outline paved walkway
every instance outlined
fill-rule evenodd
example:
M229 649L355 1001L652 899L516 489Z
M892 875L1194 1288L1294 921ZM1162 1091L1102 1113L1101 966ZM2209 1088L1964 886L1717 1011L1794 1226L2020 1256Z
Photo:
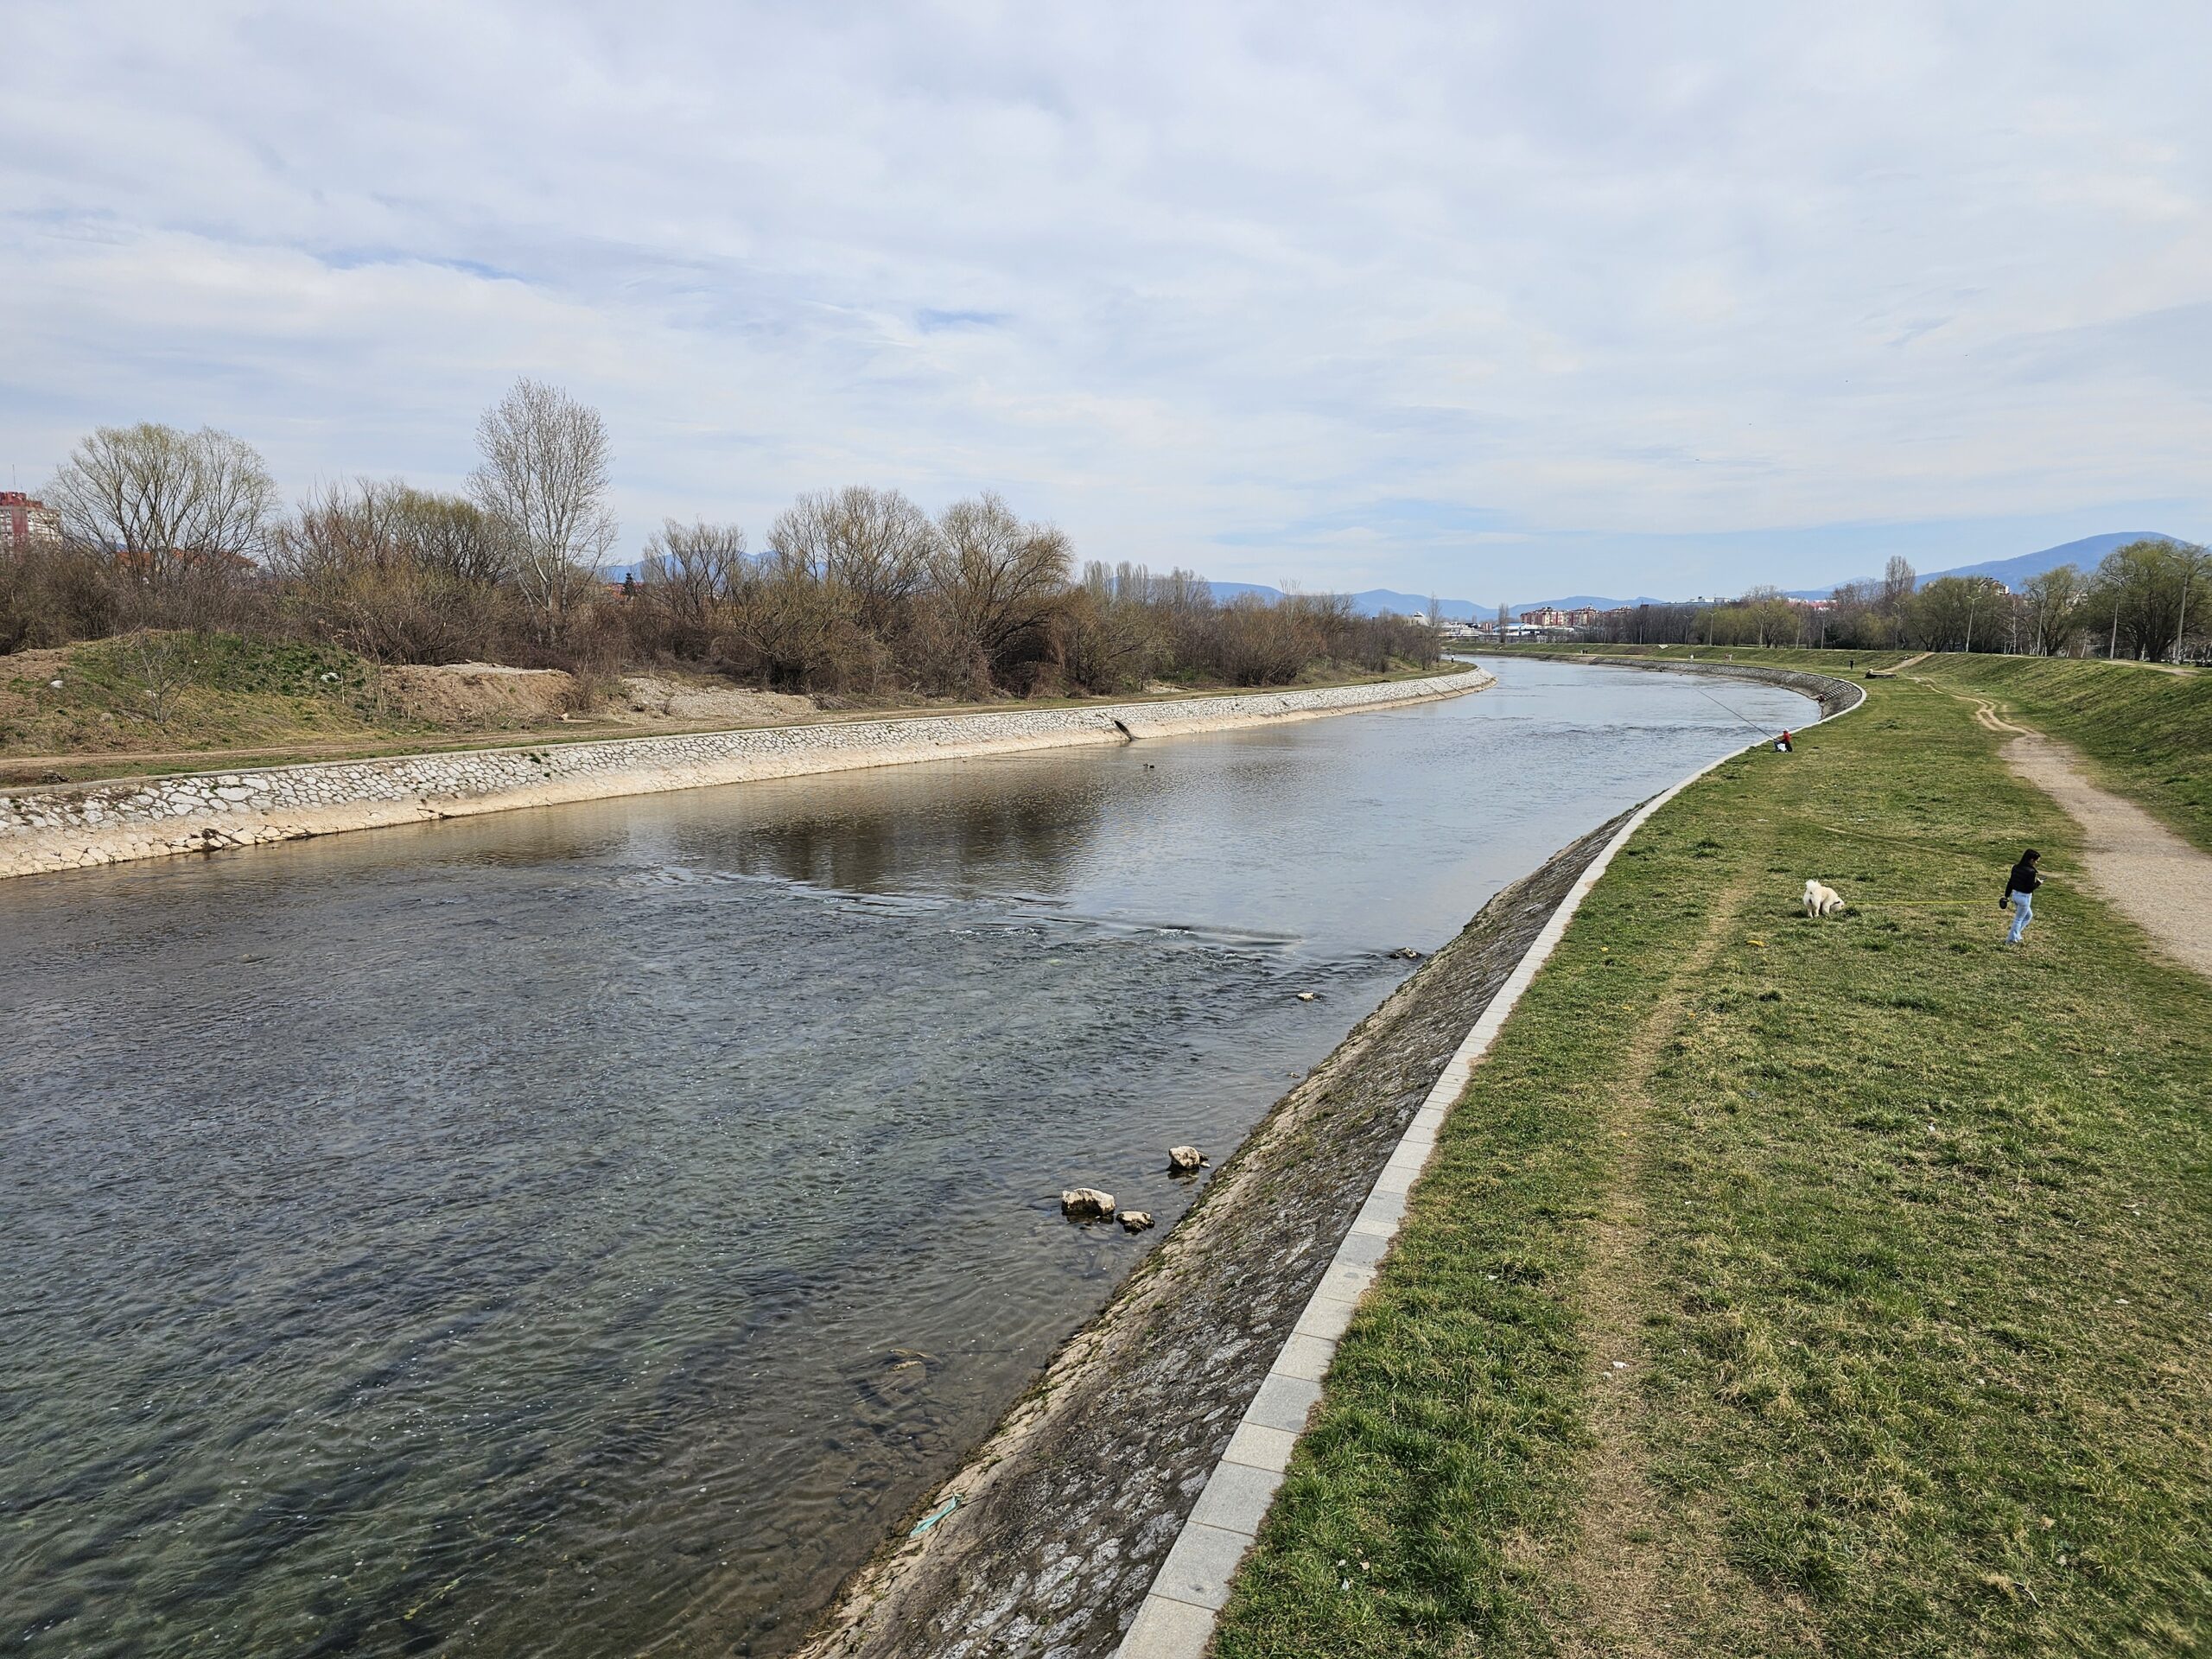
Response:
M2085 874L2101 895L2143 928L2166 955L2212 980L2212 856L2189 844L2134 804L2092 783L2079 757L2065 745L2003 719L1991 702L1977 700L1976 720L1988 729L2014 734L2003 753L2014 771L2052 797L2083 830Z

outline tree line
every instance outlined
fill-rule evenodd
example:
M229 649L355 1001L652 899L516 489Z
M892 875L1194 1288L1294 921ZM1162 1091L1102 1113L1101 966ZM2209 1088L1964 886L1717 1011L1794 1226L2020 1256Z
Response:
M619 586L604 575L620 528L610 506L611 442L601 414L557 389L524 378L478 423L478 463L459 494L424 490L397 479L325 485L287 510L261 456L233 435L149 424L98 429L79 444L41 493L62 520L61 539L17 545L0 563L0 652L150 630L219 631L328 640L380 663L436 664L481 659L603 677L630 664L686 664L773 690L875 697L1117 693L1156 682L1285 684L1319 667L1376 671L1438 660L1437 631L1413 619L1361 617L1341 595L1242 596L1223 603L1194 572L1077 563L1068 536L988 492L930 514L898 491L861 486L804 494L774 519L757 550L738 524L666 521Z
M1906 559L1892 556L1881 578L1838 586L1824 609L1792 603L1774 588L1755 588L1738 600L1711 604L1649 605L1600 616L1596 637L1618 643L1969 651L2034 655L2113 655L2153 661L2212 661L2212 555L2201 547L2148 538L2116 548L2090 573L2069 563L2037 575L2013 591L1990 576L1946 575L1922 583Z

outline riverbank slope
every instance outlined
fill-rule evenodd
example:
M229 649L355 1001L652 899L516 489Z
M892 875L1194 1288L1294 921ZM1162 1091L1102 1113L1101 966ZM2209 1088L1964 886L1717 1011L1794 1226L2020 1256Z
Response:
M0 655L0 790L442 751L782 726L1243 695L1235 685L1192 680L1123 694L964 700L906 695L812 695L760 690L697 669L655 666L601 678L496 663L380 664L332 645L209 633L149 633ZM1371 683L1446 671L1397 663L1378 672L1319 661L1276 691Z
M2083 754L2098 782L2132 798L2198 848L2212 852L2212 671L2132 662L1953 652L1921 653L1705 647L1578 646L1515 648L1484 654L1502 661L1522 656L1569 661L1617 659L1661 664L1697 662L1725 671L1731 665L1790 669L1858 678L1868 673L1899 674L1992 705Z
M1656 815L1599 881L1447 1120L1395 1248L1337 1350L1321 1398L1214 1638L1223 1659L1294 1655L2190 1652L2212 1635L2212 1582L2198 1544L2212 1528L2212 1372L2201 1287L2212 1270L2212 987L2162 959L2142 931L2080 886L2080 834L2055 803L2007 769L2000 741L1929 664L1877 685L1855 716L1729 763ZM2022 845L2033 843L2051 874L2024 948L2005 948L1997 888ZM1838 887L1852 909L1815 922L1796 903L1808 876ZM2093 741L2120 758L2126 734L2105 729Z
M1169 700L996 709L966 714L762 728L602 741L421 753L387 758L0 792L0 878L536 806L866 767L1089 745L1105 745L1369 710L1468 694L1494 683L1484 671L1468 670L1354 684Z

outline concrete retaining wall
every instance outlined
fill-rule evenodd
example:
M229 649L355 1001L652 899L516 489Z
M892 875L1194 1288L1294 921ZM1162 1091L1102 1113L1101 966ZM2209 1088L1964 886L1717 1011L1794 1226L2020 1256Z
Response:
M1475 668L1461 673L1370 684L1058 709L1032 709L392 757L0 793L0 878L531 806L848 769L1211 731L1375 709L1464 694L1492 683L1492 676Z

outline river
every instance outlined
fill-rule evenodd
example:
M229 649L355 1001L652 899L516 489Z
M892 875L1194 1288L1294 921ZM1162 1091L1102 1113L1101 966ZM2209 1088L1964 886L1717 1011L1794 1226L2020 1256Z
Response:
M1162 1152L1185 1141L1221 1154L1400 979L1497 890L1582 831L1766 728L1811 719L1806 699L1765 686L1514 660L1492 690L1453 701L1240 732L630 798L0 885L0 1642L68 1656L774 1654L794 1642L843 1575L960 1456L1189 1204ZM1063 1223L1058 1191L1100 1185L1160 1221L1148 1236Z

